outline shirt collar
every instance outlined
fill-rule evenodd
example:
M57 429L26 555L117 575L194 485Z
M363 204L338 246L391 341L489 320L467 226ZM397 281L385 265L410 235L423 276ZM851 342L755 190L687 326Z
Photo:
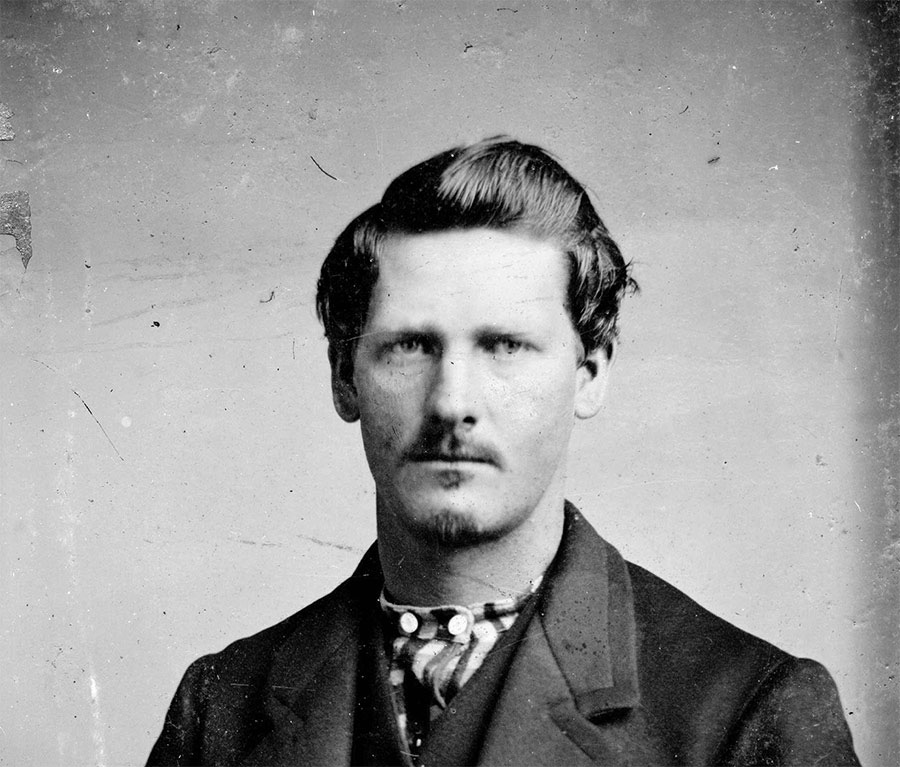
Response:
M531 583L528 591L513 597L463 606L451 604L428 606L418 606L394 603L388 597L384 587L379 599L383 613L396 636L407 636L420 639L438 639L449 642L469 643L475 625L482 621L495 621L499 624L510 624L509 617L518 614L527 600L536 592L543 578L543 574ZM508 626L503 625L501 630Z

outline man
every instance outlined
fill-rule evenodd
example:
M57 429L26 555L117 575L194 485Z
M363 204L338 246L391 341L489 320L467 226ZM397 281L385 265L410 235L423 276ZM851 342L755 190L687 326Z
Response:
M832 678L814 661L797 659L709 614L671 586L620 557L564 498L565 458L574 421L598 412L613 353L619 299L633 285L626 264L582 187L543 149L500 138L441 153L409 170L390 184L381 202L360 215L338 238L322 267L317 303L328 340L335 408L344 421L360 423L365 452L376 486L377 540L351 578L325 597L283 622L194 663L183 678L149 764L440 765L857 764Z

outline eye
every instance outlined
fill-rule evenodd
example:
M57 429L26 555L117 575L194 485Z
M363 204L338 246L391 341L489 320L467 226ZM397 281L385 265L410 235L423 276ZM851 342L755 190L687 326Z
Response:
M410 338L406 338L395 342L392 346L394 351L404 354L412 354L422 351L423 345L420 339Z
M431 354L435 345L428 338L418 335L405 335L393 339L386 344L384 348L384 353L387 358L399 361L406 361L416 359Z
M517 338L506 336L496 336L489 339L487 345L490 352L495 359L503 359L513 357L520 354L528 348L527 343Z

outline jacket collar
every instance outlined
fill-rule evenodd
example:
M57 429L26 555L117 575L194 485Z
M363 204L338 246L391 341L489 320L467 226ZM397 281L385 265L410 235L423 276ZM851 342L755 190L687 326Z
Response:
M639 705L633 606L630 582L624 561L615 549L600 538L573 505L567 503L565 527L561 547L548 576L537 615L530 624L523 642L513 660L493 714L480 758L482 764L516 764L619 765L627 763L629 736L616 713ZM619 724L600 728L594 724L604 718Z
M483 764L624 764L624 734L615 728L598 728L591 722L639 704L632 591L626 565L616 550L600 538L575 507L567 502L564 533L560 549L538 598L542 599L514 658L493 711L479 762ZM266 710L273 728L249 757L246 764L350 764L357 665L364 619L374 611L383 578L373 544L352 576L330 595L308 608L298 630L276 651L269 677Z
M572 693L577 709L586 717L591 718L611 710L634 707L639 703L633 599L627 566L618 551L600 537L574 506L566 502L566 532L550 578L541 615L547 640Z

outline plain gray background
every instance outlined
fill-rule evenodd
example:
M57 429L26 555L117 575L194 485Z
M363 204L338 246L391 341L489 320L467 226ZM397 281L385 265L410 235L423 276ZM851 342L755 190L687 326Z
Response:
M446 147L502 132L545 146L596 193L598 208L630 259L644 292L624 304L621 348L603 413L575 431L569 496L626 556L673 582L715 613L791 651L823 661L836 678L860 756L869 765L898 764L896 555L898 415L895 109L886 80L896 68L896 43L877 3L793 2L208 2L52 0L0 5L0 100L13 111L14 140L0 143L0 190L29 192L35 254L26 272L3 237L2 268L2 548L0 552L0 764L9 765L137 764L145 759L181 674L192 659L287 616L346 577L374 535L373 490L355 426L344 425L332 411L325 351L312 302L318 268L333 238L399 171Z

